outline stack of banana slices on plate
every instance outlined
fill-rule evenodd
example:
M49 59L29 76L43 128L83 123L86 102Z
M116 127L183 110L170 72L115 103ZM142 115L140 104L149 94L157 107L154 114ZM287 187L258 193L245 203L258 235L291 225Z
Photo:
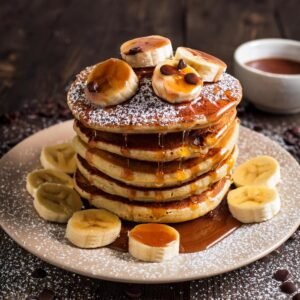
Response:
M83 204L79 195L74 189L73 180L71 176L76 171L76 155L71 143L65 143L61 144L53 145L43 147L40 157L40 161L43 168L37 169L28 174L26 180L26 186L27 190L34 200L33 205L36 211L40 217L47 221L59 223L67 223L66 234L66 238L75 245L82 248L95 248L104 246L110 244L119 236L121 228L121 221L117 216L103 209L92 209L82 210Z
M162 261L178 254L180 237L175 229L163 223L179 223L199 218L217 207L229 191L233 167L238 155L237 144L239 129L236 107L242 98L242 89L238 80L226 73L226 64L217 58L204 52L184 47L177 48L174 55L170 39L156 35L131 39L120 46L121 58L111 58L83 70L70 87L67 98L69 107L75 117L74 128L76 135L72 142L73 150L61 144L42 150L41 163L47 169L34 171L28 178L27 189L35 198L34 205L40 216L50 221L68 222L66 236L76 247L93 248L109 244L118 237L121 227L121 219L141 223L129 232L129 252L138 259L149 261ZM269 205L265 199L277 199L278 195L260 184L267 181L278 182L278 177L272 175L277 167L265 157L261 157L259 161L251 162L237 170L234 183L242 188L230 191L229 206L234 217L244 222L253 222L265 220L278 212L278 205ZM72 194L73 202L69 196L76 191L82 198L86 198L95 209L81 210L80 196ZM60 164L59 174L53 171L55 164ZM63 172L74 173L73 181ZM35 175L40 177L39 183L33 184ZM63 182L64 190L58 191L57 186ZM249 188L257 180L256 189ZM43 208L51 206L51 213ZM50 195L51 205L45 200ZM64 160L58 156L63 152Z

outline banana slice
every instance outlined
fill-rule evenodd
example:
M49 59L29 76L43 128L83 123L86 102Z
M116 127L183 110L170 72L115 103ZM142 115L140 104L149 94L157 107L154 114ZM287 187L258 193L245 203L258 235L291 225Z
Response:
M129 253L134 257L138 259L143 261L154 262L159 262L171 259L179 253L179 243L180 237L178 231L172 227L164 224L158 224L152 223L150 224L141 224L136 226L128 233L129 241Z
M136 92L138 88L138 78L132 68L125 62L119 59L111 58L96 65L88 76L86 84L85 93L88 100L94 104L104 107L116 105L125 101L132 97Z
M257 156L257 157L250 159L244 163L237 167L233 174L233 180L236 186L255 185L265 185L270 187L274 187L279 183L280 179L280 167L278 162L273 158L269 156Z
M224 62L213 56L203 52L189 48L183 47L178 47L175 54L175 59L183 59L186 63L190 65L197 71L204 82L215 82L221 79L222 75L226 70L227 66Z
M74 173L76 169L76 166L75 151L74 151L71 143L64 143L60 144L43 147L41 154L40 160L42 165L45 169L51 169L64 172L67 173Z
M167 60L161 64L157 65L154 71L152 81L152 85L156 95L171 103L177 103L194 100L200 93L203 86L203 83L198 74L192 67L186 65L184 61L172 60Z
M122 58L129 63L132 67L136 68L147 67L151 67L155 66L159 63L173 56L173 51L170 39L157 35L153 35L151 36L141 37L130 40L122 44L120 50Z
M72 188L73 186L73 181L71 177L64 173L63 172L50 169L39 169L31 172L27 175L26 182L26 188L29 193L34 197L35 194L40 185L47 182L50 183L62 184L63 185Z
M227 197L229 209L232 215L241 222L246 223L260 222L265 221L270 219L278 213L280 209L280 198L278 193L276 189L271 187L263 186L244 186L233 190L229 192Z
M73 244L81 248L94 248L101 247L107 245L111 243L119 236L121 228L121 222L119 218L115 215L103 209L90 209L77 212L72 216L68 222L66 232L66 238Z
M40 185L35 194L33 203L36 210L41 217L45 220L54 222L63 223L67 222L74 212L80 210L82 207L82 203L80 198L76 191L69 187L54 183L45 183Z

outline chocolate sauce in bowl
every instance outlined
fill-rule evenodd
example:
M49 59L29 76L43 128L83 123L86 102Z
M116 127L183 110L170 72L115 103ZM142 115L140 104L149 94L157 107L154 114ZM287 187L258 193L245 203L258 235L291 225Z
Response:
M247 66L263 71L272 73L277 74L288 74L293 75L300 74L300 62L292 60L281 58L265 58L263 59L253 60L246 63Z

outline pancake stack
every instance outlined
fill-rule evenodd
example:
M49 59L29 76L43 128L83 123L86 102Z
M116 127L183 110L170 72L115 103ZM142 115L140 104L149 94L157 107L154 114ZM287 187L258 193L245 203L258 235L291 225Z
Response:
M122 61L118 59L111 59L83 70L72 84L68 93L68 104L75 118L74 127L76 134L73 143L77 156L77 169L74 179L76 190L94 206L107 209L126 221L145 222L176 223L201 217L218 206L226 194L231 184L230 175L238 153L236 144L238 139L239 121L236 116L236 107L241 99L242 93L238 80L224 72L224 66L215 58L206 54L204 63L209 62L220 67L215 72L212 66L209 74L201 71L183 50L197 51L179 46L174 57L168 48L171 44L167 38L152 36L137 39L124 43L121 48ZM134 79L130 84L126 76L122 75L132 88L126 95L120 90L120 75L125 70L114 66L123 64L126 60L131 71L127 75ZM183 97L164 96L160 87L164 84L164 93L168 86L163 80L173 80L185 93ZM192 73L198 77L194 81ZM192 96L188 100L187 93ZM118 77L119 82L113 82Z

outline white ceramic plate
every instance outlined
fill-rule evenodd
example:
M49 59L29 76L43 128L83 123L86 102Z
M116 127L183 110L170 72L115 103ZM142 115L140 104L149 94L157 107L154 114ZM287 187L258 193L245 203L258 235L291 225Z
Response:
M39 218L34 210L31 198L25 188L25 182L26 174L39 166L39 157L42 146L49 144L53 144L70 139L74 134L72 130L72 120L48 128L28 138L15 147L0 160L0 223L4 230L21 246L42 259L61 268L88 276L106 280L141 283L155 283L184 281L206 277L230 271L248 264L266 255L283 243L297 228L300 223L300 168L297 162L281 147L267 138L246 128L241 128L239 147L240 151L239 162L251 157L262 154L273 156L279 161L282 169L282 181L279 188L282 201L282 208L279 214L271 220L263 223L243 226L226 238L208 250L190 254L182 254L169 262L161 263L150 263L138 262L127 253L122 253L108 248L88 250L78 249L69 244L64 238L65 226L61 225L48 223Z

